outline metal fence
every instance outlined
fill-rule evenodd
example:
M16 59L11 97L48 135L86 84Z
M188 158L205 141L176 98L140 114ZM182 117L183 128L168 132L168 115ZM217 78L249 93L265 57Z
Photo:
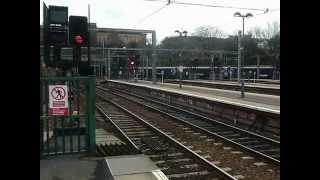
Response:
M93 75L88 77L40 77L40 157L43 158L52 155L58 155L84 152L95 151L95 112L94 108L95 102L95 78ZM49 110L48 106L49 100L49 85L67 85L68 89L68 94L69 114L66 116L52 116L48 115Z

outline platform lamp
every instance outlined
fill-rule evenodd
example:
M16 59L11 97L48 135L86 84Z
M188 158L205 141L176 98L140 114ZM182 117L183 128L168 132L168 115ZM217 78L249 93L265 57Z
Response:
M240 13L241 12L236 12L235 14L234 12L234 17L241 17L242 19L242 38L244 38L244 19L246 18L253 17L253 14L251 13L246 13L245 15ZM241 78L240 75L241 77L241 72L240 72L238 74L238 81L239 83ZM242 44L242 49L240 46L239 51L242 50L244 53L244 47ZM243 57L242 61L244 62L244 54L243 52ZM242 41L239 39L239 43ZM240 70L240 66L239 68L238 66L239 72ZM240 34L239 33L239 37L240 38ZM240 62L240 59L239 60Z
M182 75L183 69L181 59L182 53L179 53L180 64L179 69L180 72L179 77L179 87L182 88ZM175 33L178 33L180 38L181 36L182 38L182 34L185 36L183 37L187 37L187 34L188 32L184 30L184 31L175 30Z

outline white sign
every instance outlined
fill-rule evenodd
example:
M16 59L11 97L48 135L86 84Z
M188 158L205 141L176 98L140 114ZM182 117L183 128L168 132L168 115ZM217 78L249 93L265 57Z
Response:
M68 101L68 90L66 85L49 85L49 115L56 116L67 116L69 113L68 108L69 110Z

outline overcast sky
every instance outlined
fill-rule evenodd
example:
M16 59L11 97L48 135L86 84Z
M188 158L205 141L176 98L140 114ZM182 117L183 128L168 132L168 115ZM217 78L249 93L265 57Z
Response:
M98 27L115 28L141 29L152 30L156 30L158 43L167 36L177 36L174 32L176 30L185 30L192 34L196 28L203 25L207 25L219 27L225 34L233 34L238 30L242 29L242 22L241 18L233 17L233 14L238 11L242 13L250 12L255 16L245 20L245 32L249 29L255 26L266 27L267 23L271 23L276 21L280 23L280 0L176 0L178 2L183 2L203 4L228 6L261 9L277 9L279 10L265 14L257 15L262 13L262 11L247 10L237 9L196 6L176 4L171 4L165 7L153 15L147 18L144 18L164 6L165 6L166 2L154 2L142 0L44 0L47 6L51 5L64 6L68 6L69 10L69 15L74 15L87 16L88 12L88 4L90 4L91 12L91 22L96 22ZM40 24L42 24L42 6L43 0L40 0Z

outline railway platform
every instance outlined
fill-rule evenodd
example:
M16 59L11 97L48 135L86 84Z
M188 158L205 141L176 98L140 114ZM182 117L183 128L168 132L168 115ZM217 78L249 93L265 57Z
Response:
M120 82L125 84L129 84L137 86L150 88L160 90L166 91L192 96L203 98L214 101L217 101L222 103L234 105L262 111L270 112L271 113L280 114L280 98L279 96L260 94L246 92L244 98L241 98L241 95L239 91L226 90L209 88L192 86L182 85L182 88L179 88L179 84L164 83L160 83L154 84L149 81L142 81L140 80L135 82L121 81L113 81L116 82Z
M146 179L167 180L166 176L152 162L148 157L141 154L109 156L98 157L92 156L88 156L82 153L83 154L73 154L58 156L54 156L43 159L40 160L40 179L43 180L104 180L127 179L138 179L142 180ZM98 128L96 131L96 138L97 146L117 144L125 144L111 133L103 129Z
M87 157L83 154L71 154L67 155L53 156L40 160L40 179L43 180L101 180L105 180L105 169L101 166L103 166L104 158L91 158ZM122 143L119 139L115 137L109 132L105 131L102 129L96 129L96 139L97 145L101 144L105 144ZM53 137L49 136L49 140ZM66 145L67 146L70 144L66 143Z
M188 85L193 86L206 87L216 89L220 89L236 91L241 91L241 84L237 82L229 81L222 81L202 80L183 80L181 81L182 85ZM280 96L280 86L278 83L277 85L273 84L265 84L249 82L245 82L244 85L245 92L274 95ZM180 80L167 80L164 82L169 83L180 84Z
M104 179L104 170L102 167L103 159L82 159L80 155L66 155L45 159L40 159L40 179L43 180L100 180Z
M260 81L256 82L252 82L252 79L250 82L246 81L245 83L245 87L256 87L270 89L280 89L280 84L274 84L276 83L270 84L272 83L268 84L262 83ZM204 80L182 80L186 82L203 83L214 84L231 85L239 85L239 83L234 81L220 81Z

